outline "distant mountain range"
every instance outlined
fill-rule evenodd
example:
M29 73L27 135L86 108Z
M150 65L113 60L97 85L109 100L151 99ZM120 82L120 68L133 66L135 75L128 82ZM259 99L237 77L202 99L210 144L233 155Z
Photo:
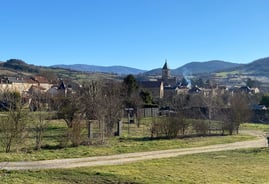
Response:
M203 62L191 62L184 65L180 67L175 69L171 69L171 75L180 75L189 74L187 75L196 74L213 73L223 71L237 71L241 73L259 75L269 76L269 57L265 57L267 58L262 58L254 61L248 64L241 64L230 62L218 60L207 61ZM131 74L135 75L139 74L148 75L161 75L162 71L162 68L159 68L148 71L143 70L129 67L121 66L108 66L108 67L92 65L80 64L76 64L74 65L55 65L51 67L55 67L74 70L78 71L93 72L114 73L122 75Z
M76 64L72 65L54 65L50 67L57 68L61 68L79 71L88 72L95 72L112 73L116 73L122 75L130 74L134 74L135 75L144 73L146 75L161 75L162 71L162 68L159 68L148 71L129 67L121 66L106 66L108 67L102 66L93 65L81 64ZM181 75L185 73L210 73L215 72L220 70L224 70L237 67L241 65L239 64L222 61L214 60L213 61L201 62L192 62L184 65L176 69L171 69L172 76L173 75Z
M122 66L101 66L93 65L79 64L76 64L72 65L54 65L50 67L57 68L61 68L74 70L78 71L89 72L94 72L111 73L115 73L121 75L133 74L134 75L140 74L146 72L145 70L142 70L134 68Z
M241 66L241 64L234 63L223 61L215 60L211 60L213 61L199 62L191 62L184 65L176 69L172 69L171 72L172 75L177 75L192 74L211 73L223 70L232 69ZM162 71L162 68L157 68L159 69L156 69L146 72L146 75L161 75Z
M237 69L242 73L245 73L257 75L262 76L269 76L269 57L265 57L267 58L262 58L254 61L248 64L242 66Z
M267 58L262 58L254 61L248 64L241 64L223 61L215 60L203 62L191 62L180 67L175 69L171 69L171 73L176 76L181 75L201 74L208 73L214 73L223 71L228 72L236 71L236 72L244 74L249 74L259 76L265 76L269 77L269 57L265 57ZM162 71L162 68L158 68L153 70L147 71L139 69L129 67L121 66L107 66L109 67L92 65L78 64L73 65L55 65L48 68L60 68L67 69L75 71L89 72L104 73L113 73L121 75L132 74L134 75L141 74L146 76L151 75L161 75ZM34 73L38 73L45 67L30 65L23 61L18 59L11 59L4 62L0 62L0 68L3 72L3 70L15 72L28 72L29 74Z

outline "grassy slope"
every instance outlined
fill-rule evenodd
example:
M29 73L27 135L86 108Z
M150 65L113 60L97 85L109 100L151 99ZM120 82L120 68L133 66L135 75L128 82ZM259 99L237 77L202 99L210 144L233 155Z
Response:
M114 183L161 183L159 184L168 183L266 183L269 179L269 150L267 147L262 149L254 149L231 151L210 153L180 156L175 158L159 159L144 161L123 165L68 169L24 171L0 171L0 183L52 183L50 184L87 183L103 184ZM234 141L235 137L224 136L226 137L208 137L183 140L158 140L146 142L138 142L126 138L121 140L118 146L114 145L112 150L110 146L89 147L69 148L62 153L56 152L52 152L48 155L57 155L62 157L70 151L70 155L77 156L87 150L89 155L100 148L104 154L110 154L116 150L131 151L135 150L153 148L154 149L167 147L187 147L198 146L220 142ZM267 125L244 124L243 129L249 129L262 130L267 131L269 126ZM46 153L38 152L38 153L46 155ZM247 139L242 137L238 139ZM181 141L186 142L183 145ZM26 155L22 155L21 159ZM35 155L35 153L29 155Z
M245 124L241 124L240 126L242 129L251 130L257 130L265 132L269 132L269 126L268 124L264 124L248 123L243 123Z
M267 183L269 180L269 175L267 174L269 171L269 150L265 148L263 149L257 149L234 151L199 154L176 157L177 158L160 159L148 161L144 161L130 164L115 166L109 166L85 168L68 169L33 171L4 171L0 172L0 183L51 183L94 183L98 184L105 183L155 183L159 184L168 183L241 183Z
M202 137L182 139L166 140L152 140L144 141L128 139L121 139L120 141L116 138L109 141L107 144L98 146L86 146L72 147L60 149L44 149L41 151L32 151L24 153L23 152L15 153L17 152L10 153L0 152L0 161L11 161L34 160L56 159L59 158L71 158L86 157L95 156L110 155L124 153L138 152L145 151L160 150L182 148L188 148L193 147L210 145L227 143L252 139L253 137L245 135L233 135L235 136L213 137Z
M235 71L225 72L220 72L216 73L216 76L219 77L227 77L227 75L232 74L233 75L241 73L237 70L233 70Z

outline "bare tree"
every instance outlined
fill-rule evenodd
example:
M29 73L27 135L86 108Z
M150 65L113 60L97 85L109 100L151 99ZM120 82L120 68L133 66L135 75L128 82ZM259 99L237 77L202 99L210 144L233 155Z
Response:
M67 136L66 138L72 142L72 146L77 146L80 144L81 128L80 129L82 118L83 120L83 113L81 109L81 106L78 95L76 94L70 94L69 96L63 97L57 99L59 104L58 115L58 117L63 119L66 123L68 128L67 132ZM66 143L67 140L62 140Z
M219 108L218 109L218 116L217 120L222 121L222 134L224 134L226 130L227 132L228 130L228 134L232 135L234 132L238 133L241 122L242 123L250 119L252 113L250 108L249 101L247 97L247 95L240 93L235 93L228 96L228 100L227 101L227 96L225 96L225 100L227 103L226 105Z
M8 111L1 116L0 128L1 140L0 138L1 143L4 148L5 152L10 152L13 145L15 148L18 152L19 144L20 146L23 142L27 134L26 124L27 126L27 110L23 108L22 98L21 97L19 93L15 92L12 92L6 91L1 94L1 102L5 104L6 104L6 110Z
M104 111L103 109L105 119L106 129L106 134L110 136L113 135L113 129L115 125L119 120L122 117L123 101L121 94L122 89L122 85L114 81L109 81L103 86L102 90L103 102L104 106L103 104Z
M43 136L48 124L48 113L46 112L47 106L46 101L46 95L41 93L40 91L32 91L30 95L30 109L36 112L33 112L33 123L32 123L35 139L35 148L36 150L40 150L42 145L43 137Z
M230 103L230 126L229 133L232 134L232 129L236 131L237 135L238 133L240 124L248 120L251 116L251 112L250 107L248 101L247 95L245 94L240 93L236 93L231 96Z
M95 81L91 81L89 82L84 82L82 85L80 92L80 102L82 106L82 111L86 119L88 130L88 140L90 143L93 136L93 122L99 122L100 125L104 124L103 123L103 108L104 110L103 101L102 90L101 85L99 82ZM99 126L100 130L103 135L103 130L102 126Z
M111 80L106 81L96 81L84 82L81 89L80 94L81 103L83 111L85 117L87 122L88 132L88 141L92 142L91 141L93 133L93 125L92 127L93 122L99 122L99 129L101 137L101 141L104 142L104 135L109 136L113 135L114 125L118 122L122 115L122 107L123 97L121 93L122 91L122 85L118 82Z
M47 117L48 117L46 112L41 111L37 111L35 114L36 116L33 121L33 127L35 138L35 149L37 150L41 150L41 148L45 131L48 125L48 122Z
M187 98L185 95L178 95L173 98L172 107L176 110L175 119L176 117L176 122L178 125L181 131L181 134L184 136L186 132L186 131L189 127L190 123L186 120L186 114L184 114L184 109L187 103L188 103Z

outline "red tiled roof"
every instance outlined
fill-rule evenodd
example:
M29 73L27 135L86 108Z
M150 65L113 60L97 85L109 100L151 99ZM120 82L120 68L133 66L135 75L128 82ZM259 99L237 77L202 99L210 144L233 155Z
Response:
M49 83L49 82L45 77L41 76L36 76L35 75L34 80L40 83Z

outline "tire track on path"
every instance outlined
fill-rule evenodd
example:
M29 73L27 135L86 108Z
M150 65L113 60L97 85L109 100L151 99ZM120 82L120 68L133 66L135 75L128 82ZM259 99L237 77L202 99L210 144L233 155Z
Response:
M123 164L132 162L145 160L165 158L174 157L182 155L186 155L200 153L212 152L232 150L241 149L252 148L256 148L267 147L267 141L264 136L261 132L244 132L252 135L256 135L259 139L249 141L235 142L233 143L221 144L199 147L189 148L175 149L155 151L140 152L123 154L114 155L108 156L99 156L83 158L58 159L52 160L32 161L10 162L0 162L0 168L7 170L34 170L47 169L68 168L85 167Z

